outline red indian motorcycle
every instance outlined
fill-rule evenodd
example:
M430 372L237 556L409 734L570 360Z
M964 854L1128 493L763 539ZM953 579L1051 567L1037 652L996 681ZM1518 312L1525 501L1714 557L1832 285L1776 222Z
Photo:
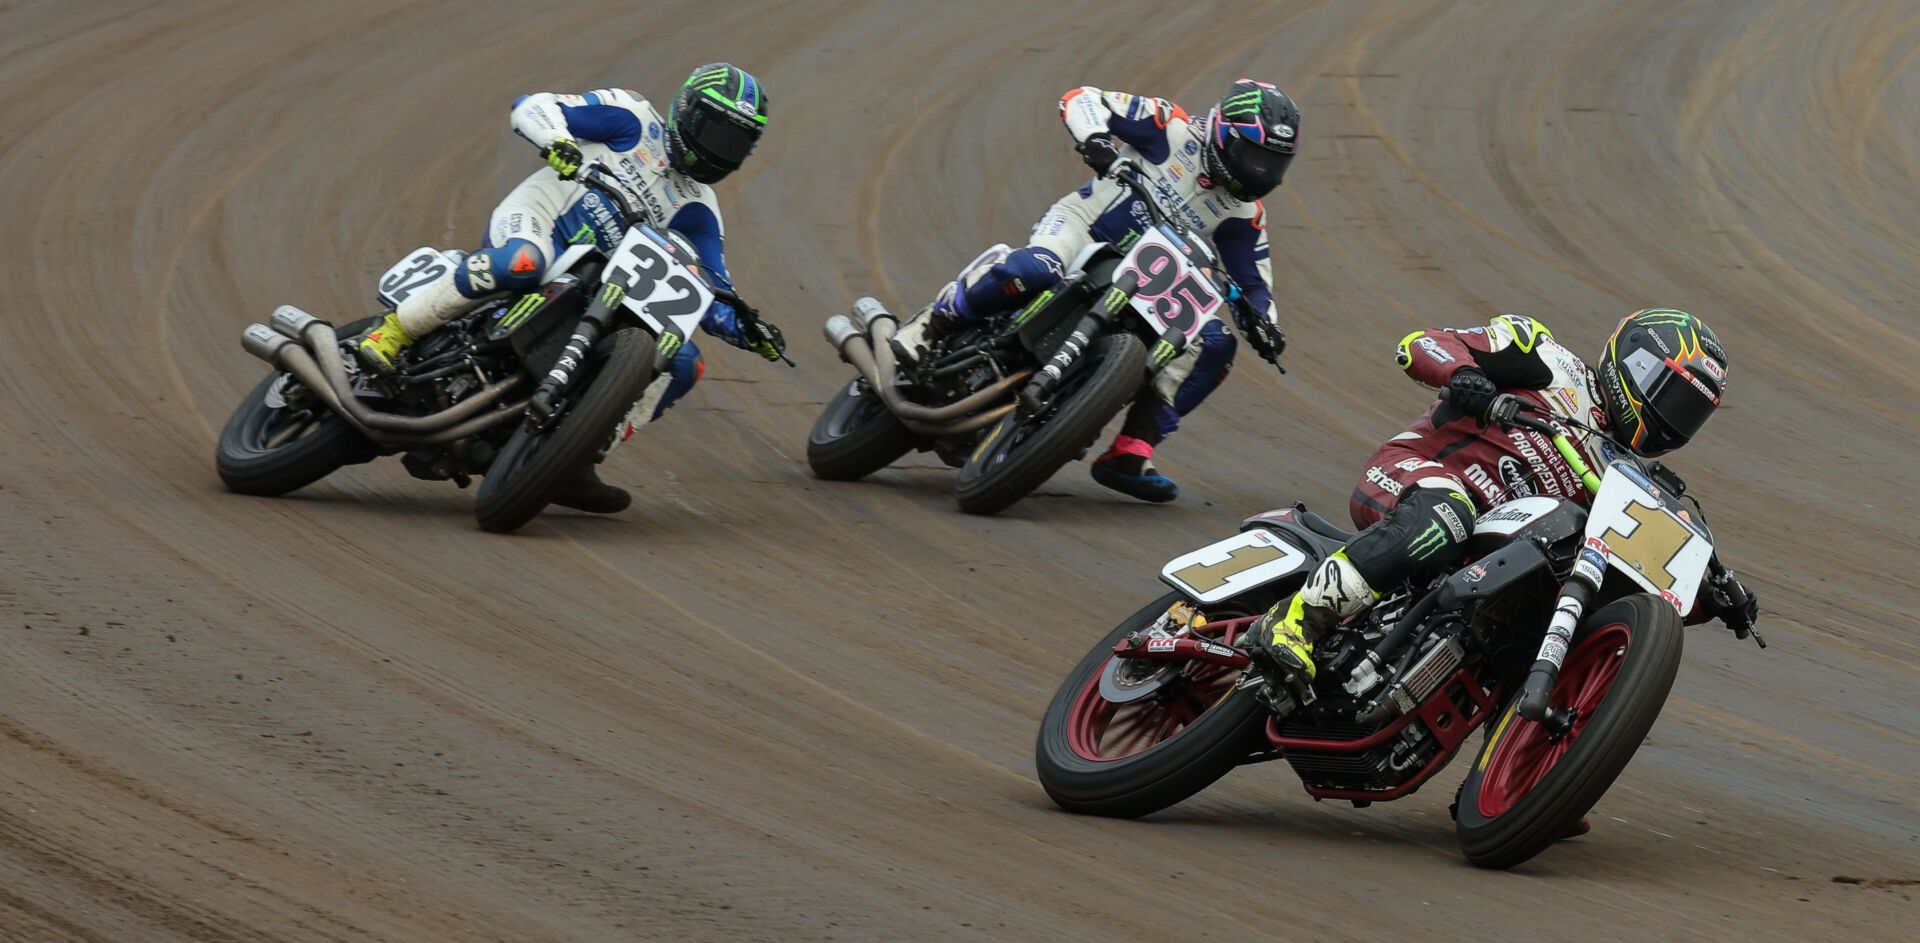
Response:
M1422 585L1403 585L1331 632L1317 647L1318 675L1299 697L1262 675L1235 643L1257 615L1297 591L1317 565L1354 536L1298 505L1248 518L1237 535L1175 558L1160 573L1173 590L1120 623L1074 668L1044 714L1035 755L1040 782L1058 805L1070 811L1121 817L1143 816L1180 802L1240 765L1285 758L1311 796L1366 805L1410 795L1443 768L1475 729L1492 724L1453 806L1458 842L1470 863L1498 869L1520 864L1571 832L1622 771L1658 716L1680 665L1683 623L1702 582L1730 578L1713 557L1713 539L1698 508L1681 504L1684 484L1665 466L1622 455L1599 476L1587 468L1560 425L1523 415L1513 422L1548 437L1595 495L1590 510L1563 498L1529 497L1508 502L1477 518L1461 564Z

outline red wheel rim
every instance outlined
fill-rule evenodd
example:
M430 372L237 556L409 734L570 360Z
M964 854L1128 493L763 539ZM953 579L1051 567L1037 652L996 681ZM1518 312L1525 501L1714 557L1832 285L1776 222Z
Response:
M1154 694L1125 704L1109 701L1100 694L1100 679L1111 667L1111 658L1093 674L1079 692L1069 712L1066 733L1069 748L1082 759L1097 762L1110 762L1135 756L1173 738L1228 695L1243 673L1238 668L1188 661L1178 669L1187 678L1186 687L1178 695L1164 700Z
M1566 735L1554 740L1543 726L1510 713L1505 729L1496 733L1498 739L1484 769L1478 792L1477 808L1483 817L1494 818L1510 810L1541 781L1575 743L1613 685L1632 639L1632 629L1624 623L1612 623L1591 633L1570 652L1549 701L1553 707L1579 711Z

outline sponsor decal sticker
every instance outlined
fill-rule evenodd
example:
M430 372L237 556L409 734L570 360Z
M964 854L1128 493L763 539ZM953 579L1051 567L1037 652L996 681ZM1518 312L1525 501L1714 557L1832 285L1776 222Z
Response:
M1402 493L1403 486L1386 472L1378 466L1371 466L1366 473L1366 480L1374 484L1382 490L1391 495L1398 496Z
M1430 337L1421 337L1417 342L1419 347L1438 363L1450 363L1455 362L1455 358L1441 347L1436 340Z
M1173 638L1161 637L1147 639L1146 652L1170 652L1175 650L1177 640Z

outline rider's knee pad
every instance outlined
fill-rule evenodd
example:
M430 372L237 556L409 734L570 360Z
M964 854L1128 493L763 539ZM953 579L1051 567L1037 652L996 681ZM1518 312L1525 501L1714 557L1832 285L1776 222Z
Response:
M1058 255L1046 248L1027 246L1012 251L1003 259L981 273L977 279L963 285L963 302L960 306L966 315L977 318L1010 310L1024 303L1034 295L1059 283L1064 276L1064 264Z
M1430 576L1457 561L1471 531L1475 511L1471 502L1462 491L1446 487L1417 486L1410 489L1383 518L1361 531L1345 548L1346 555L1371 586L1390 588L1412 578Z
M546 255L534 242L515 238L500 247L480 249L470 254L456 275L456 288L467 298L479 298L501 291L525 291L538 287L547 264Z

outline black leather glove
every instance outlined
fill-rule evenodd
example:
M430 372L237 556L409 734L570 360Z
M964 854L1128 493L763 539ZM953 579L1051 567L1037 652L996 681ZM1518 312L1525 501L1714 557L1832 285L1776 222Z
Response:
M1752 633L1757 621L1758 607L1757 596L1737 580L1730 571L1723 571L1720 575L1709 578L1704 599L1711 613L1719 618L1740 639L1747 639Z
M1467 415L1480 419L1483 423L1488 421L1487 411L1499 393L1497 386L1479 369L1472 367L1462 367L1453 374L1448 383L1445 396L1449 403Z
M1081 156L1084 162L1100 176L1106 177L1113 164L1119 159L1119 152L1111 134L1096 134L1077 145L1075 149Z
M1262 315L1254 314L1248 318L1243 328L1248 343L1261 358L1277 366L1281 354L1287 345L1283 331Z
M575 142L561 137L540 151L541 155L562 179L571 180L578 174L584 163L584 156Z

